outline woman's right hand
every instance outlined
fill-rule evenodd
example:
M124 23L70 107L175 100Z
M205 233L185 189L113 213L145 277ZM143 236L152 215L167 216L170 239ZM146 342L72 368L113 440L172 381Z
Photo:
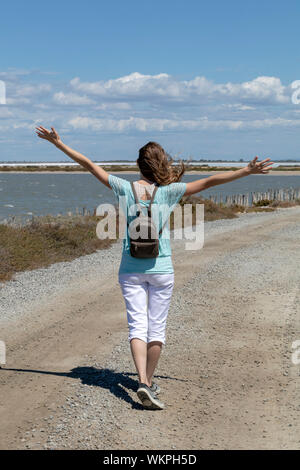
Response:
M47 140L52 143L56 145L62 142L56 130L52 127L51 126L52 131L50 131L42 126L36 127L37 131L36 132L38 136L39 137L43 139Z
M246 168L250 175L251 174L257 174L261 173L264 174L269 172L269 170L273 170L272 169L271 165L275 162L269 162L270 158L266 158L260 162L256 160L258 160L258 156L256 156L253 160L249 162Z

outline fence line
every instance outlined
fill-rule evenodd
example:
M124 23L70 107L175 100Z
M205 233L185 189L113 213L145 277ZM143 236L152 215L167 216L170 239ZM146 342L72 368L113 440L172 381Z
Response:
M262 200L277 201L294 201L300 198L300 188L289 188L285 189L269 189L264 192L252 192L244 194L236 194L225 196L221 194L211 195L206 198L216 203L221 203L227 206L235 204L247 207L252 206L257 202ZM1 224L24 225L41 216L33 216L29 217L25 215L14 216L9 214L8 218L0 222ZM90 210L85 207L80 208L76 207L75 212L67 211L66 214L59 214L57 215L63 217L80 216L96 216L96 208Z
M276 201L294 201L300 198L300 188L288 188L286 189L269 189L264 192L252 192L244 194L235 194L227 196L223 196L222 194L212 195L209 196L208 199L216 203L221 203L227 206L231 205L236 204L243 206L252 206L256 203L263 200Z

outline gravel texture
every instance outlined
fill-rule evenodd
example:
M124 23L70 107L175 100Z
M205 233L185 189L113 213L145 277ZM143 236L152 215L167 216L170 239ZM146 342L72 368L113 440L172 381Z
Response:
M130 354L126 329L118 333L118 341L104 359L99 357L97 351L83 358L80 364L69 372L69 381L64 384L65 400L57 407L49 404L44 417L21 430L15 443L15 448L76 449L251 449L299 448L300 442L299 369L292 365L290 358L291 343L300 336L299 308L300 304L300 277L298 249L300 236L300 208L296 207L269 213L242 214L238 219L219 220L205 223L205 244L203 262L186 273L174 291L168 319L167 340L155 378L162 388L161 398L166 404L166 410L153 412L143 409L136 398L137 379ZM36 302L60 290L66 290L80 279L87 279L91 276L100 279L116 275L121 249L119 241L109 249L66 263L58 263L48 268L19 274L1 289L0 323L18 318ZM175 263L178 268L193 256L182 248L186 240L173 241L172 245ZM281 218L289 215L291 220L280 225ZM215 245L215 255L209 252L210 242ZM198 253L195 263L202 259Z
M4 283L0 283L0 323L6 320L13 320L25 313L30 311L42 302L47 302L48 297L67 290L77 282L79 276L82 281L91 279L92 278L105 279L109 276L117 275L121 254L121 245L122 241L118 240L109 248L104 250L102 249L92 254L83 256L69 262L61 262L53 264L46 268L37 269L20 273L16 273L13 280ZM282 211L300 211L300 208L292 208L288 209L280 209L271 213L256 213L242 214L236 219L221 219L214 221L205 223L205 241L211 236L222 233L241 228L249 225L256 224L258 220L263 223L271 219L280 217ZM183 245L187 240L176 240L171 238L171 241L173 250L182 249ZM185 233L188 238L191 229L187 228Z

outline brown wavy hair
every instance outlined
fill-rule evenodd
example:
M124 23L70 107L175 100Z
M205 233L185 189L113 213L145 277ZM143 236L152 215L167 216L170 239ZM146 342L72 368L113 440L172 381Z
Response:
M185 164L181 159L178 165L173 165L175 160L168 154L165 151L160 144L150 141L146 145L139 149L139 155L137 162L139 168L142 175L150 181L154 182L160 185L167 185L171 183L180 181L181 178L185 171Z

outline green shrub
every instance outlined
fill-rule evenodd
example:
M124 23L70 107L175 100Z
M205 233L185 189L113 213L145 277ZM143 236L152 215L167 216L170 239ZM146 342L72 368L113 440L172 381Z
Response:
M258 201L253 203L253 206L258 207L264 206L268 206L273 203L274 200L264 199L262 199Z

